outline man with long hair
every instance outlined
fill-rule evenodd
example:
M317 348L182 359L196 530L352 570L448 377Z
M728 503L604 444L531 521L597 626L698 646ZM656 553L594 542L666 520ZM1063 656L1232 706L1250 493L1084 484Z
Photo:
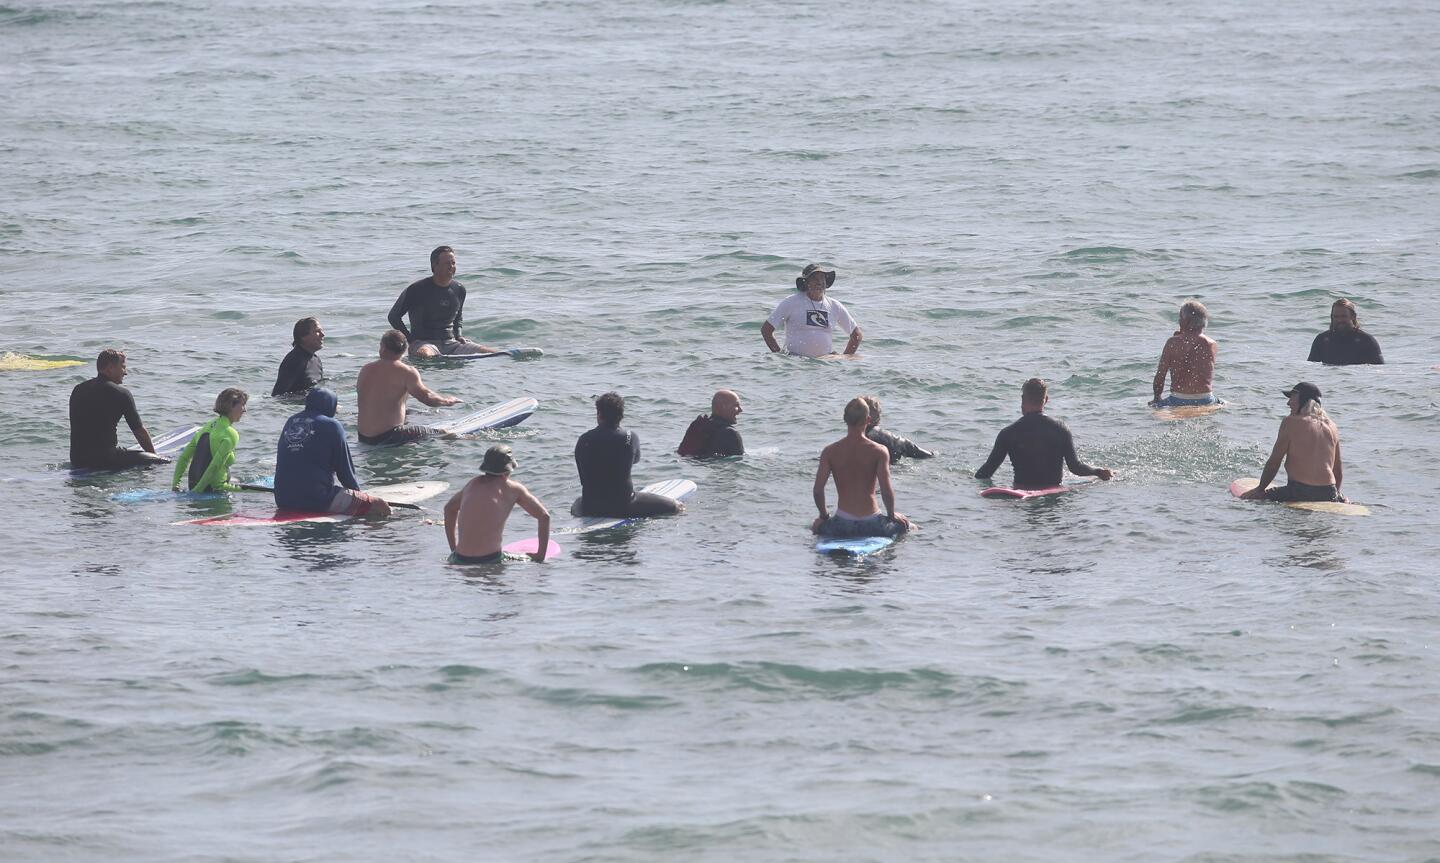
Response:
M1241 495L1244 499L1289 502L1305 501L1346 502L1340 491L1343 474L1338 428L1321 406L1321 391L1314 383L1301 382L1282 393L1287 397L1290 413L1281 422L1276 441L1256 488ZM1283 462L1287 475L1287 485L1269 488Z
M1384 364L1379 344L1374 337L1360 328L1356 306L1350 300L1341 298L1332 303L1329 329L1317 335L1312 343L1308 361L1333 365Z

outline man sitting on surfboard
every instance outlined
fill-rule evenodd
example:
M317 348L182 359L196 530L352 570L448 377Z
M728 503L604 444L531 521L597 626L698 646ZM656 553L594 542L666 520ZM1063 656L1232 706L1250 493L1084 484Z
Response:
M463 308L467 291L461 283L453 279L456 269L456 255L451 247L442 245L432 251L430 257L432 275L409 285L396 300L387 317L391 327L403 333L410 342L410 353L418 357L458 354L496 353L495 349L471 341L462 337ZM404 318L408 313L410 328L405 327Z
M70 461L72 469L120 469L170 460L156 454L150 435L140 419L133 396L121 383L128 373L125 353L108 348L101 351L97 358L97 376L74 387L69 400L70 446ZM118 446L116 427L122 415L143 451L124 449Z
M744 455L743 441L735 426L742 409L738 394L729 390L719 390L712 395L711 414L698 416L689 426L677 450L678 455L692 457L719 457Z
M358 437L362 443L376 445L393 445L419 440L436 434L435 429L420 425L407 425L407 399L411 396L431 407L448 406L459 403L460 399L436 393L424 385L418 370L403 361L407 348L407 338L399 330L389 330L380 339L379 358L364 365L357 376Z
M214 491L237 492L241 487L229 483L229 469L234 462L239 435L233 426L245 415L249 395L239 388L226 388L216 397L213 411L218 415L200 428L177 459L172 479L172 490L181 491L182 477L188 477L188 489L193 492L209 492Z
M1343 475L1338 428L1321 407L1321 391L1313 383L1301 382L1283 393L1287 397L1290 413L1281 422L1276 441L1256 487L1242 495L1244 499L1289 502L1347 502L1340 492ZM1287 475L1287 486L1269 488L1283 462Z
M812 532L831 537L896 536L910 529L910 520L895 510L895 495L891 484L889 450L865 437L870 408L863 398L857 397L848 402L842 414L847 427L846 436L822 449L813 488L813 497L820 514L811 525ZM833 516L827 511L826 486L830 476L834 477L837 493L837 505ZM884 514L880 513L875 498L877 484L886 510Z
M272 391L272 396L307 392L322 382L324 378L323 364L316 354L322 348L325 334L316 317L305 317L295 323L292 333L292 350L282 359Z
M549 543L550 519L548 511L526 487L510 478L516 464L511 447L501 444L490 447L483 458L480 475L470 480L444 507L444 521L447 539L452 552L448 562L459 564L486 564L501 561L503 529L516 503L537 520L537 551L528 554L536 562L544 562Z
M989 479L1008 455L1014 471L1013 488L1025 490L1049 489L1060 485L1066 467L1077 476L1095 476L1107 481L1112 478L1113 472L1106 468L1095 468L1080 462L1076 454L1071 433L1064 424L1044 414L1043 410L1048 401L1048 387L1043 379L1033 378L1026 381L1022 388L1022 417L999 432L988 459L975 473L976 478Z
M619 427L624 415L624 399L613 390L595 399L597 426L581 435L577 441L574 456L582 486L582 495L572 505L572 514L579 516L600 516L616 518L633 518L677 513L685 509L681 502L662 495L634 491L630 468L641 458L638 434Z
M1212 392L1213 373L1218 353L1218 344L1203 332L1208 320L1208 311L1202 303L1192 299L1181 305L1179 313L1179 329L1166 341L1153 382L1154 397L1150 405L1158 408L1223 404ZM1167 374L1170 378L1171 392L1169 396L1161 399Z
M1377 339L1359 327L1357 309L1352 301L1341 298L1332 303L1330 328L1315 337L1307 361L1334 365L1385 364Z
M389 516L392 510L385 500L360 490L343 425L334 418L338 402L336 393L324 388L315 388L307 394L304 410L288 418L279 437L273 494L277 507L283 510L336 513L353 516Z
M932 458L936 453L923 449L906 438L879 427L881 416L881 409L879 399L869 395L860 397L866 401L869 412L866 431L866 438L885 447L889 451L890 464L896 464L904 457L923 459Z
M810 357L819 357L833 354L832 329L838 329L850 337L843 353L854 356L864 336L843 304L826 296L825 292L835 282L836 272L821 270L817 264L808 264L795 281L797 292L780 302L761 328L762 337L771 352L779 353L781 349L774 335L777 326L784 326L787 353Z

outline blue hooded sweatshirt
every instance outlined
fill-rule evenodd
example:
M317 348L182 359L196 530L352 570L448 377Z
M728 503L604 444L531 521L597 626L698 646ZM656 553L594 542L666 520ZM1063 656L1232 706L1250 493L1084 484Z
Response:
M274 484L274 497L278 507L286 510L326 511L339 488L333 484L336 477L345 488L359 490L343 425L334 418L337 405L337 395L328 389L316 388L307 393L305 409L287 419L279 439Z

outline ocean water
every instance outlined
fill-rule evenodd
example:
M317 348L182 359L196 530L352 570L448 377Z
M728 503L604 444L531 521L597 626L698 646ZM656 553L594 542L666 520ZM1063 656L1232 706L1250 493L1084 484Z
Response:
M322 356L352 427L355 371L374 354L389 305L441 242L456 247L472 338L546 349L543 359L424 365L426 382L474 407L531 394L541 410L501 438L515 446L522 480L566 523L574 438L592 424L591 396L616 388L644 448L638 481L687 476L701 485L685 514L605 535L559 538L568 554L543 566L447 567L443 531L417 513L379 522L216 532L171 523L230 509L231 502L114 503L112 493L167 484L163 471L69 478L65 399L89 368L1 373L0 858L8 860L536 860L1415 861L1440 859L1440 609L1435 598L1440 228L1440 8L1432 3L836 2L115 2L10 2L0 12L0 350L90 360L105 345L128 351L131 388L152 433L201 419L224 386L251 391L236 474L271 473L277 431L294 406L265 397L297 317L318 315L329 336ZM859 392L881 398L887 426L941 452L894 471L899 506L921 529L886 552L858 562L817 557L808 531L816 453L842 434L842 405ZM1278 392L1302 378L1318 382L1342 431L1346 492L1373 512L1347 519L1233 501L1228 481L1258 474L1286 405ZM982 501L972 475L1033 374L1045 377L1085 460L1116 469L1117 480L1037 503ZM821 363L766 354L757 327L812 259L839 270L834 291L866 333L860 360ZM1206 302L1221 349L1216 389L1232 406L1205 420L1158 422L1144 406L1159 349L1187 297ZM358 451L362 481L467 480L491 439ZM721 385L741 391L747 458L695 464L672 455L685 427ZM1327 369L1303 361L1336 296L1352 297L1389 364Z

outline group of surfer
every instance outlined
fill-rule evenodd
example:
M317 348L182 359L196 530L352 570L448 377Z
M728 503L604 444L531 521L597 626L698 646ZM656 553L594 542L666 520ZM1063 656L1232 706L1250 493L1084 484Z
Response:
M431 275L406 287L389 312L392 328L381 337L378 358L362 366L357 379L358 436L364 444L399 444L438 434L436 428L406 423L410 396L430 406L451 406L460 400L431 391L404 358L496 352L462 336L465 287L455 279L456 257L452 248L441 245L430 254ZM280 509L377 516L390 514L385 500L360 489L343 425L335 418L338 396L322 387L324 330L313 316L295 323L291 350L282 361L272 395L305 392L304 408L286 420L278 445L273 498ZM863 395L849 401L844 408L845 436L823 449L814 482L815 532L834 537L894 536L909 528L909 520L897 511L888 467L903 457L927 458L935 454L880 427L880 401ZM76 386L70 399L71 463L73 468L114 469L161 461L123 382L128 370L124 353L108 348L97 357L97 376ZM1339 500L1343 480L1338 431L1322 409L1320 388L1304 381L1284 393L1291 403L1257 488L1244 496L1277 500ZM624 399L612 391L596 398L596 426L579 437L574 454L583 492L570 508L575 515L629 518L680 512L684 506L672 498L635 491L629 473L640 457L639 435L622 427ZM538 561L545 558L550 521L548 511L524 486L509 477L517 464L509 446L497 445L487 450L479 474L445 505L446 532L457 561L497 560L501 531L516 504L538 519ZM1008 457L1017 490L1058 487L1066 466L1076 475L1111 479L1113 471L1081 463L1066 425L1043 414L1049 395L1044 381L1033 377L1021 387L1021 418L1001 431L976 477L988 479ZM796 293L783 300L760 327L766 346L778 353L775 330L784 328L787 353L816 357L833 354L832 330L848 336L844 354L854 355L863 336L845 306L825 294L837 276L811 263L796 280ZM1204 332L1209 313L1193 299L1180 306L1178 331L1164 345L1153 384L1155 407L1222 405L1211 388L1219 346ZM229 387L216 398L213 418L197 432L176 461L171 485L196 491L238 491L229 478L248 395ZM745 452L736 424L743 407L736 392L721 389L712 396L710 412L691 422L677 451L683 456L736 456ZM1334 364L1383 363L1377 342L1359 327L1354 303L1341 299L1332 305L1330 329L1315 337L1309 360ZM141 449L119 449L114 429L124 416ZM834 514L826 506L826 487L833 477L838 498ZM1283 462L1290 482L1285 486L1269 488ZM1171 394L1162 398L1167 377Z

